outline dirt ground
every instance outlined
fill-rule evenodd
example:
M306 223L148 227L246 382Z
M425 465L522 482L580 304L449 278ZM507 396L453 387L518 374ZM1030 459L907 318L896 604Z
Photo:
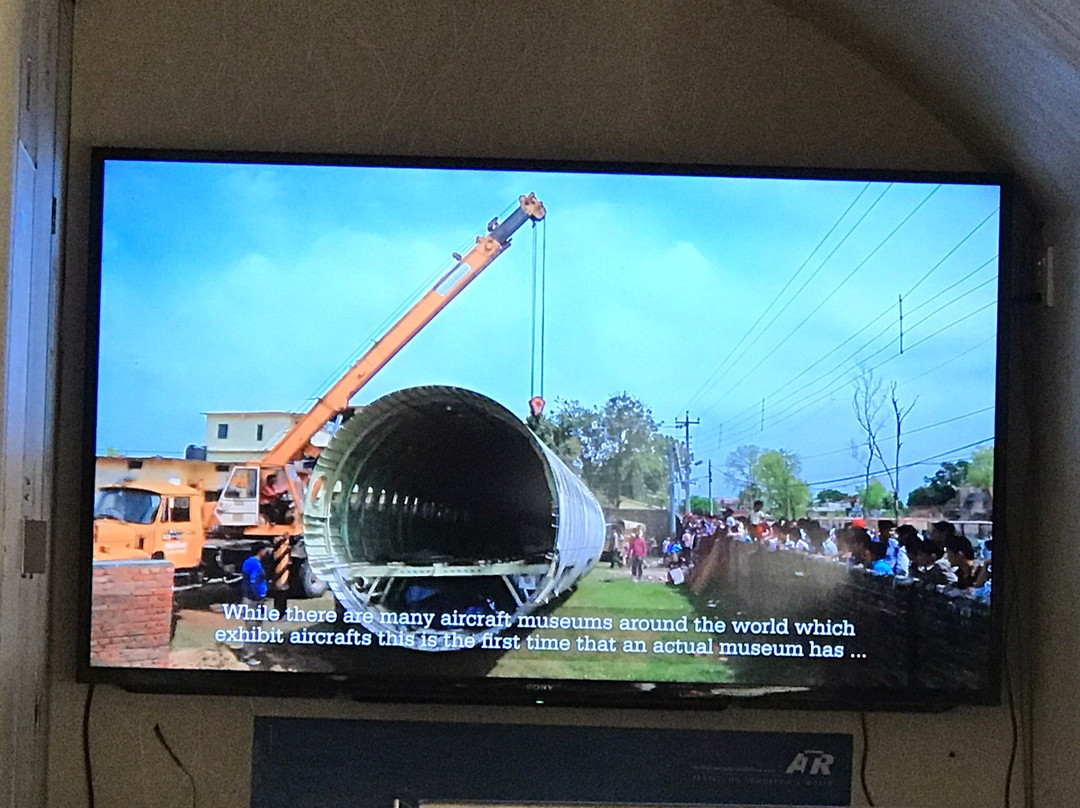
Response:
M341 650L335 649L292 646L288 643L259 645L252 655L256 663L251 666L239 657L239 650L213 638L218 629L235 628L238 623L225 619L219 603L205 608L181 608L174 638L168 656L167 666L172 669L291 671L330 673L337 671ZM629 565L610 567L607 561L597 565L592 574L611 582L629 580L631 576ZM667 583L667 569L659 558L648 558L644 569L643 582ZM298 601L292 604L308 610L334 609L333 597L328 594L319 599ZM287 632L304 627L320 628L312 624L277 621L272 625ZM375 649L369 649L368 655L375 653Z
M214 639L214 633L219 629L236 627L236 621L226 620L219 604L205 609L181 609L176 631L168 656L167 667L179 669L222 670L248 670L332 672L332 666L308 655L303 655L303 665L298 663L297 654L287 645L268 644L259 646L253 655L258 664L250 665L238 658L238 650ZM302 601L298 604L307 609L334 609L333 597L327 595L322 598ZM277 621L273 626L288 632L308 624Z

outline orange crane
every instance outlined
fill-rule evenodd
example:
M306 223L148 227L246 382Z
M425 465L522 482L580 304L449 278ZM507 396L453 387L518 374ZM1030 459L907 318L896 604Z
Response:
M136 482L110 488L111 514L95 516L95 536L109 534L108 548L95 539L95 556L154 556L167 558L196 579L223 577L235 572L257 540L271 541L274 547L276 587L281 594L290 590L290 570L298 568L304 593L313 585L302 548L302 506L306 472L301 461L314 451L310 443L316 434L348 408L350 399L445 307L488 267L511 244L511 237L523 224L542 221L547 211L533 193L519 197L518 207L501 222L494 218L466 255L454 254L455 264L313 404L261 459L232 466L226 486L204 520L199 570L191 570L193 536L185 536L184 553L173 560L167 538L176 531L161 525L165 542L154 541L145 522L126 530L116 514L123 512L123 497L147 497ZM110 519L107 531L97 529L98 519ZM201 504L202 496L192 496L191 505ZM293 581L293 592L301 593Z

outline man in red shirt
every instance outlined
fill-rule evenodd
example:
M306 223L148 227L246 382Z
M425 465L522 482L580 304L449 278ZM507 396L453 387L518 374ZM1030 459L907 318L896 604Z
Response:
M259 497L260 511L270 524L285 524L289 502L285 498L288 488L278 484L276 473L270 473L260 488Z
M645 540L642 535L640 530L636 530L628 545L628 553L631 563L631 574L633 580L638 581L642 579L644 560L647 553L647 545Z

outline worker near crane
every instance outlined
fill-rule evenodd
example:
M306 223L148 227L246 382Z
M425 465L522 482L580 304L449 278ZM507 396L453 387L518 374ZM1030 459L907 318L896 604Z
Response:
M254 544L252 554L243 563L241 569L241 602L256 612L262 604L267 594L267 578L264 564L271 551L271 545L261 541ZM256 648L251 643L243 643L238 650L240 659L247 664L253 666L259 664L259 660L254 656ZM245 620L245 633L250 637L261 625L261 620Z
M287 491L285 487L278 485L276 473L269 473L260 489L259 494L260 511L270 524L285 524L287 515L288 503L285 498Z

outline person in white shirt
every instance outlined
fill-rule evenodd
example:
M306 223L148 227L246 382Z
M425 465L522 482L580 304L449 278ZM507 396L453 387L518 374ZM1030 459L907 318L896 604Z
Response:
M755 540L763 540L765 531L765 514L763 510L763 502L760 500L756 500L751 511L749 516L750 528L750 532Z
M834 557L838 555L839 551L835 539L836 529L834 528L830 530L830 531L828 536L822 544L822 554L828 557Z

